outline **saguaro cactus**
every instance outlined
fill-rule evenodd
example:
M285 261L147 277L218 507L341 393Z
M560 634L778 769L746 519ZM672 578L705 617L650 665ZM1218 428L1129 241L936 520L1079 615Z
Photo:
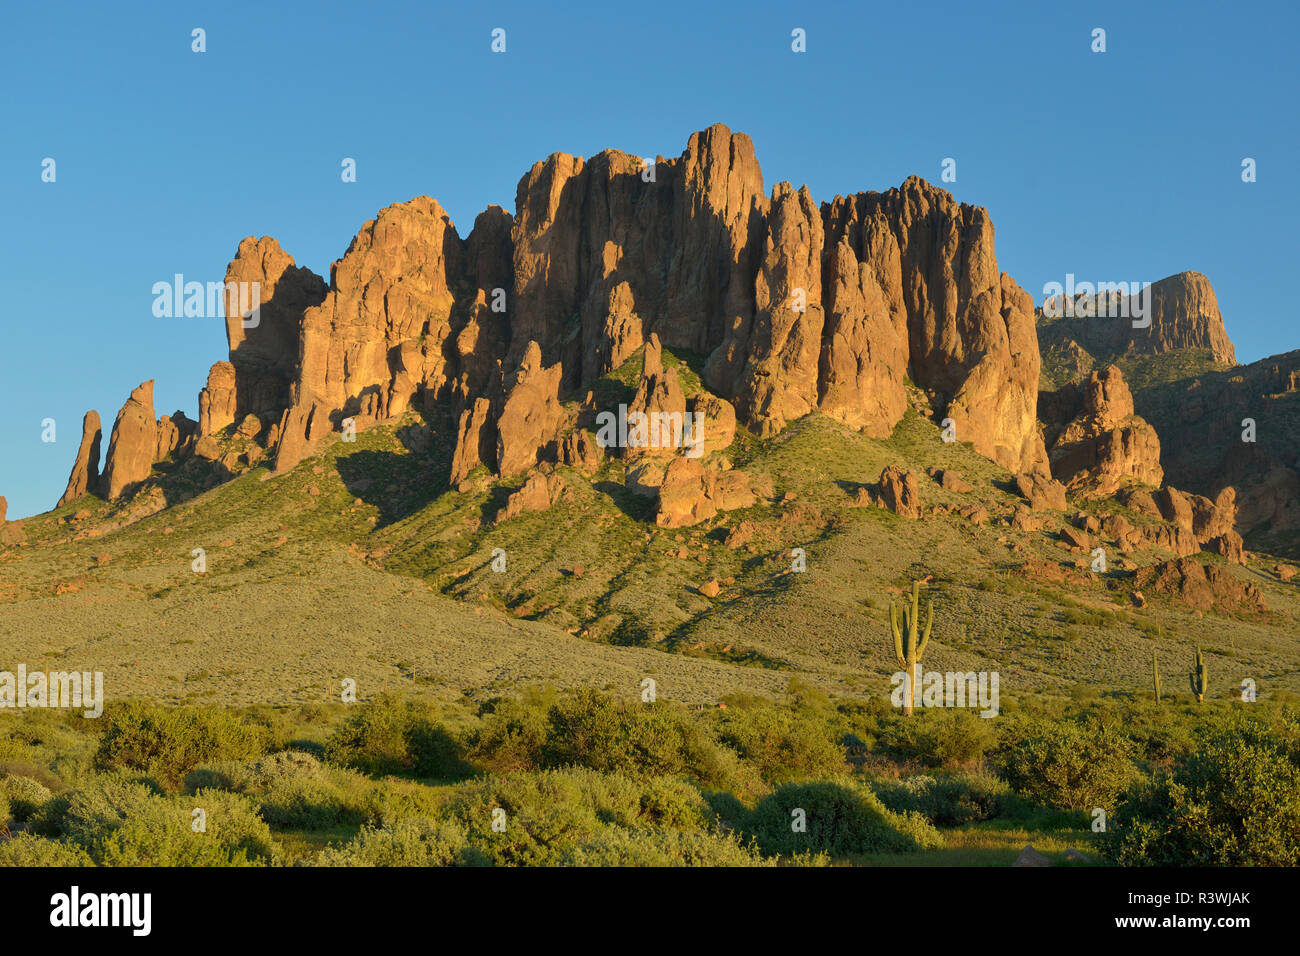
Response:
M1162 684L1158 668L1157 654L1153 651L1152 666L1153 677L1154 699L1157 704L1161 703Z
M1198 704L1203 702L1208 687L1208 674L1201 650L1198 646L1196 651L1194 669L1189 676L1192 691Z
M913 584L910 607L905 603L891 601L890 617L897 662L907 675L903 713L909 717L913 712L913 702L919 682L921 659L930 638L933 619L933 601L928 602L926 623L923 630L920 623L919 604L920 580Z

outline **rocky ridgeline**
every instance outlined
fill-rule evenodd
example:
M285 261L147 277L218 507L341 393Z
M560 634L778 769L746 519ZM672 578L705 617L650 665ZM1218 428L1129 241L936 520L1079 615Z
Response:
M1189 489L1212 495L1229 486L1237 488L1238 530L1287 535L1300 529L1300 351L1293 351L1227 370L1211 372L1142 390L1137 399L1143 415L1159 430L1164 442L1163 458L1168 472Z
M155 421L150 381L137 388L114 421L103 474L98 476L99 416L91 411L62 504L93 490L110 500L128 496L166 457L209 459L211 484L268 459L278 473L294 467L330 433L395 418L414 406L447 414L457 427L449 481L461 486L479 466L507 478L559 462L591 472L607 453L629 458L629 488L658 498L658 524L677 528L762 499L765 490L727 464L648 449L603 449L592 432L598 410L590 387L642 350L642 373L628 411L700 417L709 455L729 446L738 423L764 436L815 410L874 437L888 437L908 408L908 378L965 442L1027 483L1026 499L1064 508L1064 487L1080 495L1109 496L1124 487L1161 484L1160 445L1153 428L1134 414L1132 395L1115 367L1039 400L1040 361L1033 299L997 267L990 216L914 176L887 192L864 192L817 205L807 190L783 182L766 192L750 138L718 125L692 135L682 156L648 163L613 149L586 160L559 152L536 164L518 183L515 214L490 206L463 239L437 201L424 196L388 207L363 226L326 281L301 266L270 237L243 239L226 273L227 283L258 283L261 313L249 322L232 294L227 304L228 360L214 363L200 397L197 424L179 412ZM1156 283L1160 336L1182 335L1186 307L1194 324L1216 309L1210 287L1184 280ZM914 477L884 474L871 502L914 516L921 514ZM564 493L549 477L524 486L502 516L547 506ZM702 390L687 397L663 350L702 356Z
M1197 272L1187 271L1153 282L1149 288L1150 304L1149 325L1144 318L1136 328L1130 319L1110 317L1104 297L1085 296L1074 299L1069 318L1049 324L1043 331L1044 346L1054 346L1071 352L1080 347L1099 359L1108 361L1124 354L1154 355L1182 349L1205 349L1220 366L1236 365L1235 349L1227 334L1214 291L1207 277Z

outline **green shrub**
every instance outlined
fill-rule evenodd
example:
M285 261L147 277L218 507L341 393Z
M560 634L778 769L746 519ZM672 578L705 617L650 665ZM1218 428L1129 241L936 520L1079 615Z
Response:
M555 865L563 862L567 853L593 837L602 825L584 794L582 784L569 773L553 771L490 777L458 785L446 804L446 812L464 828L471 844L495 865ZM499 830L492 829L498 820L502 823Z
M119 776L105 776L96 781L97 786L71 793L62 828L69 841L82 847L98 865L130 866L230 866L270 862L278 853L266 823L258 817L255 806L242 796L215 790L202 790L189 797L167 797L146 784ZM193 830L195 807L206 813L204 832Z
M46 839L29 833L20 833L8 840L0 841L0 867L19 867L34 868L57 867L85 867L95 865L90 857L82 848L63 841Z
M475 767L499 773L537 769L541 766L542 752L547 739L548 725L546 714L542 709L512 698L499 698L488 703L480 713L481 722L473 736L467 758Z
M599 832L593 839L573 849L563 861L568 865L598 867L657 867L690 866L752 867L775 866L777 861L764 858L753 845L743 843L737 835L709 832L685 832L674 830L631 830L608 827Z
M439 816L443 800L442 791L415 782L389 778L380 785L371 785L361 795L360 804L366 824L381 828L400 821L427 819Z
M882 721L878 739L881 746L895 756L913 760L930 767L967 765L980 762L996 742L995 722L967 709L949 709L921 708L909 718L895 712Z
M406 820L395 822L381 828L367 826L351 841L340 847L331 847L317 855L313 865L328 867L400 867L465 865L483 861L470 849L463 827L452 821Z
M798 714L787 709L768 706L757 706L727 711L719 731L720 740L737 751L743 759L754 764L762 779L771 783L839 776L847 769L844 752L837 742L840 735L825 719Z
M1111 816L1101 842L1104 854L1121 865L1190 866L1300 865L1300 720L1292 710L1273 719L1235 714L1215 721L1202 732L1193 752L1178 759L1172 771L1146 786L1135 789Z
M598 691L582 690L561 699L549 712L547 740L542 753L543 765L554 768L575 765L609 773L620 773L639 778L668 774L685 774L707 786L726 786L732 782L736 768L734 756L722 752L701 726L681 707L667 703L629 704Z
M69 794L65 793L54 796L43 804L32 814L27 822L31 831L38 834L56 836L62 833L67 810L70 804Z
M895 781L884 781L874 784L873 788L885 806L895 812L915 811L937 826L954 827L999 817L1005 810L1012 791L1004 782L986 772L935 776L919 775Z
M1132 760L1133 746L1113 728L1064 720L1048 720L1039 718L1012 722L1006 740L997 752L1002 776L1019 793L1038 804L1062 810L1087 810L1112 807L1116 798L1134 781L1137 773Z
M353 706L347 720L326 742L325 755L330 762L372 775L402 774L443 779L458 779L469 775L472 769L464 763L461 744L452 733L436 721L436 709L426 703L389 696L384 696L373 702Z
M324 766L310 754L294 751L283 751L243 763L232 762L198 767L186 776L186 790L191 793L204 788L220 789L250 796L258 806L261 817L274 829L324 830L347 824L359 824L368 818L369 780L351 771Z
M8 801L9 811L17 822L26 822L54 795L45 786L30 777L22 776L8 776L0 780L0 793Z
M713 816L699 791L683 781L664 777L638 780L621 774L607 774L580 767L488 777L458 785L447 797L443 812L463 825L472 844L497 865L553 865L565 862L567 853L589 842L606 826L628 829L673 829L691 833L710 827ZM493 830L493 810L504 810L504 833Z
M245 759L266 753L273 745L273 736L264 725L248 722L233 711L206 707L169 707L143 702L128 702L107 710L104 716L105 730L96 755L96 764L104 770L131 769L148 774L167 786L178 786L186 773L200 763Z
M874 793L849 781L824 781L783 785L759 803L744 825L743 831L754 838L765 853L787 855L824 852L837 856L881 852L907 852L943 846L943 838L924 817L915 813L895 813L887 809ZM805 829L802 833L795 829L799 809Z

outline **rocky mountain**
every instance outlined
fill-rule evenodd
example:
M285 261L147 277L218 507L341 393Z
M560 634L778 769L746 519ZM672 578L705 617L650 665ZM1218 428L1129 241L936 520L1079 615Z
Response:
M1261 392L1286 390L1277 370L1213 380L1216 394L1236 396L1205 409L1131 391L1125 372L1138 357L1198 350L1219 365L1236 361L1210 283L1198 273L1182 273L1151 285L1151 327L1135 330L1129 320L1075 317L1046 322L1028 294L997 266L990 215L915 177L886 192L863 192L817 204L807 189L781 182L767 192L750 138L718 125L692 135L680 157L650 162L610 149L588 160L556 152L519 180L514 215L494 206L481 213L464 239L436 200L423 196L383 209L359 231L325 280L301 266L271 237L242 239L226 272L228 359L213 364L193 423L179 412L155 421L150 381L136 389L114 422L102 476L96 476L99 417L91 411L62 504L93 490L112 501L130 496L162 462L188 471L204 489L267 461L280 474L314 453L329 434L343 437L414 410L446 423L449 467L436 481L464 489L477 472L507 479L564 464L592 473L607 458L627 459L627 488L653 500L659 525L678 528L763 499L763 490L723 457L740 427L762 440L815 411L871 438L887 438L913 406L942 423L947 434L1024 481L1026 501L1108 497L1170 482L1216 499L1231 480L1246 486L1233 515L1246 525L1293 512L1300 479L1285 461L1209 465L1201 458L1226 447L1224 434L1196 441L1183 430L1215 410L1219 427ZM616 412L631 419L686 423L668 452L623 423L612 442L600 422ZM1079 367L1063 386L1039 394L1042 354L1075 354ZM502 515L545 506L564 491L549 479L519 490ZM1167 532L1168 549L1183 555L1221 537ZM696 419L702 423L701 460L679 454ZM860 494L889 508L889 481ZM640 372L624 386L615 381L639 355Z
M1207 349L1213 361L1222 366L1236 365L1235 349L1227 334L1214 291L1208 279L1200 273L1187 271L1151 283L1148 293L1150 314L1133 321L1131 304L1122 297L1099 294L1078 296L1068 303L1053 299L1044 303L1044 318L1056 316L1054 321L1040 323L1040 337L1043 349L1084 350L1100 362L1109 362L1123 355L1158 355L1176 350Z
M544 460L560 460L565 441L591 448L589 437L570 437L597 410L564 408L650 342L699 358L705 405L723 422L733 417L761 437L817 409L872 436L887 436L906 410L905 377L923 389L960 439L1011 471L1046 473L1047 458L1036 420L1038 357L1032 301L997 265L990 216L913 176L898 189L840 197L818 206L807 191L782 182L767 193L750 139L718 125L692 135L682 156L648 163L613 149L586 160L559 152L538 163L519 181L515 216L491 206L463 240L437 201L424 196L385 209L363 226L325 283L268 237L243 239L226 273L227 283L257 283L260 310L227 302L228 360L215 363L199 399L198 426L154 423L150 382L137 389L115 421L102 481L105 496L117 499L145 477L163 448L190 441L208 461L219 457L206 440L240 424L261 449L243 457L244 467L270 455L278 472L290 469L330 434L400 416L409 406L445 410L459 426L451 478L459 482L480 462L498 475L514 475ZM643 411L686 412L684 404L647 364ZM91 488L88 446L73 471L69 493ZM221 460L228 473L241 463Z
M1135 399L1139 411L1155 426L1162 438L1162 460L1167 477L1188 489L1211 497L1230 487L1237 489L1237 528L1272 545L1289 545L1300 528L1300 351L1294 351L1228 370L1210 372L1140 390Z

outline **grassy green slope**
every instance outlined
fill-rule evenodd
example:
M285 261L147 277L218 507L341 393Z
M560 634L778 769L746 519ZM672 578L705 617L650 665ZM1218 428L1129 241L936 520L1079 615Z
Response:
M745 435L726 453L737 467L771 484L772 499L690 529L658 529L649 502L623 487L624 463L613 459L591 478L560 468L569 496L549 510L496 523L495 516L515 482L480 481L471 492L446 490L450 426L409 417L359 434L356 443L336 442L283 477L257 469L177 505L93 538L76 529L112 525L120 510L89 498L26 522L29 545L0 552L0 659L105 671L112 695L238 703L336 699L340 679L356 677L362 696L403 686L446 696L534 680L630 689L652 675L666 696L700 703L732 691L777 694L796 673L839 695L886 694L893 664L887 606L912 580L930 575L936 623L927 668L1000 670L1003 695L1146 690L1152 650L1176 680L1198 644L1205 647L1223 693L1246 675L1274 689L1300 690L1297 590L1253 569L1232 569L1259 584L1272 611L1254 618L1205 615L1158 598L1133 608L1124 565L1152 563L1160 554L1110 555L1110 571L1056 584L1020 570L1029 557L1055 564L1077 564L1054 534L1064 516L1050 516L1043 532L1017 532L1006 524L1016 502L1005 473L963 444L945 445L931 421L911 410L889 440L869 439L816 414L763 442ZM953 513L909 521L875 508L850 508L853 492L888 466L956 468L975 490L952 494L921 474L923 505L982 506L993 519L981 526ZM193 573L192 549L205 548L207 573ZM795 548L806 551L807 571L790 571ZM507 555L504 574L490 568L497 548ZM715 579L722 593L708 599L699 589ZM96 511L89 520L69 521L80 507Z

